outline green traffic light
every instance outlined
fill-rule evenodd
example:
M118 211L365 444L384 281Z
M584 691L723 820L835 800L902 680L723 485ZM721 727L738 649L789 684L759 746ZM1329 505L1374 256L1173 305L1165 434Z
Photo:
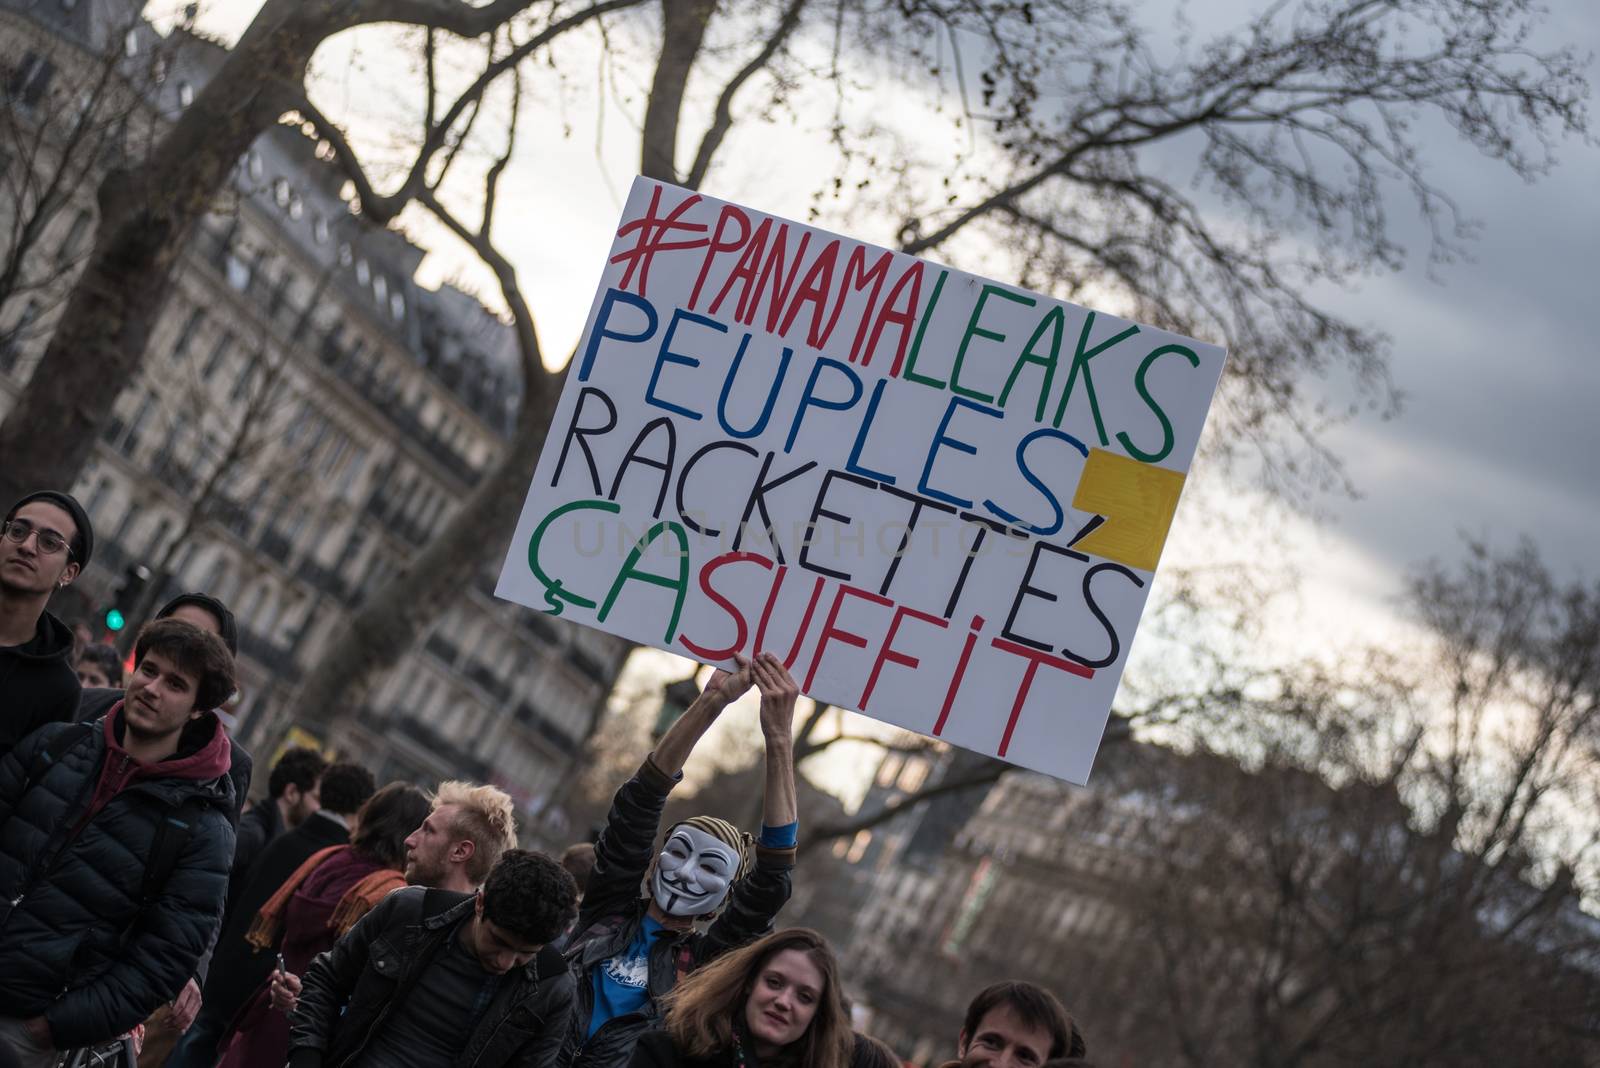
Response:
M122 630L125 625L125 617L119 609L113 608L107 611L105 615L105 624L107 629L114 632Z

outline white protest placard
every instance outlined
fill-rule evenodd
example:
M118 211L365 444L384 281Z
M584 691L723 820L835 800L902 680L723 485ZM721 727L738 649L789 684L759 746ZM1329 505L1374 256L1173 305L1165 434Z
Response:
M809 696L1077 783L1086 781L1225 357L1221 348L643 178L635 181L497 586L499 596L646 644L731 668L733 653L776 652Z

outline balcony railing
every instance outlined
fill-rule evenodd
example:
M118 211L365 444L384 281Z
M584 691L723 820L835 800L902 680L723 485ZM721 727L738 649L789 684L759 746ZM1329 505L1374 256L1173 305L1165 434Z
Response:
M611 680L604 664L579 646L575 645L568 651L569 657L574 666L581 672L589 677L602 686L608 684Z
M302 560L296 571L298 577L320 591L340 600L347 599L349 593L348 584L342 576L331 569L324 567L308 557Z
M293 543L289 538L269 526L262 534L258 544L261 551L267 556L281 564L286 565L293 549Z
M454 666L459 658L460 653L458 648L440 633L436 632L426 640L425 649L446 664Z
M297 680L301 672L295 661L292 648L286 644L277 642L269 636L242 623L239 627L241 655L254 659L280 680Z
M472 661L466 669L467 676L498 702L503 704L510 700L511 690L509 684L497 677L492 670L480 662Z

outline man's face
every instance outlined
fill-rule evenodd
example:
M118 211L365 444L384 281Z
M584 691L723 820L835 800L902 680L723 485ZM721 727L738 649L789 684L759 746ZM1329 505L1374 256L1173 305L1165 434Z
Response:
M0 587L23 594L45 594L74 579L79 572L79 564L71 559L71 545L78 531L69 514L59 507L44 501L33 501L21 507L12 519L31 528L21 542L15 541L9 533L0 539ZM51 535L59 536L63 544L53 552L46 552L40 544L41 537L48 541L53 539Z
M156 651L149 651L136 666L126 688L124 708L124 719L128 730L143 737L164 737L180 731L188 720L200 713L195 707L199 678L182 670Z
M980 1021L973 1034L962 1031L959 1041L960 1068L1038 1068L1045 1062L1053 1045L1048 1028L1028 1025L1010 1005L1002 1004L990 1010Z
M100 664L86 657L78 662L76 672L82 686L86 688L110 688L113 684Z
M469 930L469 944L481 966L491 974L504 974L531 961L544 948L542 944L528 942L525 938L484 918L483 895L481 889L477 895L475 907L475 921Z
M296 785L291 783L284 788L283 797L287 804L286 824L290 827L299 826L306 818L320 809L320 778L307 789L303 791Z
M679 825L672 830L660 856L652 880L652 897L661 910L671 916L689 917L703 915L716 909L726 896L738 869L740 856L732 847L712 835L693 826Z
M455 836L455 819L458 805L445 804L436 807L424 821L422 825L405 840L406 857L404 874L409 884L433 887L441 886L446 880L450 867L452 850L462 840Z

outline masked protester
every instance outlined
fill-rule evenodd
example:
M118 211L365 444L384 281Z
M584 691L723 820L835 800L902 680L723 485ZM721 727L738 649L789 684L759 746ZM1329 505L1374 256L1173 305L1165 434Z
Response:
M670 995L663 1029L639 1038L628 1068L849 1068L854 1041L841 992L838 963L823 937L812 930L795 928L773 934L726 955L685 979Z
M577 981L577 1009L558 1063L563 1068L622 1068L640 1035L658 1025L661 1001L686 974L766 934L790 894L797 830L792 741L793 710L798 690L781 660L765 652L749 662L739 657L737 672L716 671L702 694L667 732L636 774L619 789L595 851L595 860L566 953ZM755 683L760 691L766 765L762 834L758 842L719 818L700 816L671 827L659 853L653 848L666 800L695 744L728 704ZM639 889L647 881L649 896L641 899Z

